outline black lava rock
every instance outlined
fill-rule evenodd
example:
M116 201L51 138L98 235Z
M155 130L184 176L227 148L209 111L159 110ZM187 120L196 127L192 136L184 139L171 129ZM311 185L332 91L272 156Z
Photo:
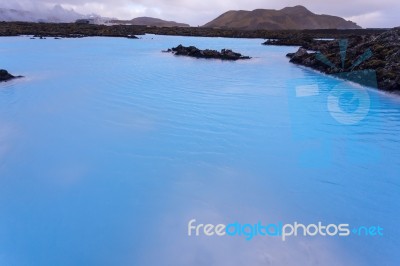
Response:
M23 77L21 76L15 76L11 75L8 71L1 69L0 70L0 82L5 82L13 79Z
M295 53L291 53L287 55L292 63L303 65L320 71L329 74L335 75L345 79L351 80L364 85L371 86L372 82L369 81L369 77L376 75L375 82L375 87L381 90L396 93L400 93L400 28L395 28L380 34L361 36L352 36L347 39L331 41L318 45L316 52L309 52L302 47ZM354 79L357 73L369 73L361 78ZM342 46L342 51L339 47Z
M246 59L250 59L252 57L247 56L243 56L242 54L231 51L233 50L226 49L222 49L219 53L219 51L207 49L205 50L201 50L196 47L192 46L187 47L180 45L179 46L167 50L166 52L170 52L176 55L186 56L198 58L214 59L229 60L235 61L238 60Z

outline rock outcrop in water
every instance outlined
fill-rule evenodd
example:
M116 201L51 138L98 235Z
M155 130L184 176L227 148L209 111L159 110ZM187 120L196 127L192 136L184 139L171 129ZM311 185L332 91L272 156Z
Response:
M230 60L234 61L244 59L248 59L252 58L248 56L243 56L242 54L231 51L233 50L226 49L222 49L219 53L219 51L207 49L205 50L201 50L196 47L192 46L187 47L180 45L179 46L167 50L166 52L170 52L176 55L187 56L197 58L213 59Z
M400 93L400 28L395 28L391 30L378 35L362 36L355 36L348 39L331 41L322 44L314 45L311 44L306 48L318 51L310 53L302 47L295 53L291 53L287 55L292 63L303 65L320 71L329 74L337 74L341 77L355 81L364 85L369 85L364 83L371 75L376 73L376 82L379 89L391 92ZM356 80L351 79L352 73L366 73L366 77L360 77Z
M292 36L287 36L283 38L273 39L269 39L264 42L263 45L268 45L287 46L300 46L306 49L317 49L321 46L325 44L330 40L328 39L316 39L311 36L309 36L299 33L295 34L290 35ZM335 38L329 38L332 39L336 39L336 35Z
M0 82L5 82L13 79L23 77L21 76L15 76L11 75L8 71L1 69L0 70Z

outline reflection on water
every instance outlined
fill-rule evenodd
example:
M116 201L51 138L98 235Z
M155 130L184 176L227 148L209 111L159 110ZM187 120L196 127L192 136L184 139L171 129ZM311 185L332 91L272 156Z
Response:
M398 248L400 147L400 100L368 89L368 112L360 121L344 124L335 115L344 111L351 113L358 110L352 105L364 103L350 95L339 98L336 108L329 108L329 95L336 88L344 88L349 91L366 89L288 63L284 55L293 48L260 46L261 40L148 36L140 40L105 38L89 38L74 40L31 40L27 38L1 38L2 67L27 78L0 85L0 265L382 265L398 265L400 260L396 252ZM187 223L192 217L203 223L303 222L346 223L356 225L378 225L384 228L384 236L379 238L357 237L340 238L306 237L292 238L285 242L275 238L258 237L248 242L242 238L188 238ZM242 62L207 61L173 56L159 51L179 44L217 49L231 48L255 59ZM318 91L311 97L296 97L296 88L313 85Z

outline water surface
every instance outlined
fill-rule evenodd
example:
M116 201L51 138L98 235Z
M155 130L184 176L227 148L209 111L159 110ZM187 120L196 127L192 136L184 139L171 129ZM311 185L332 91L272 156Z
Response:
M400 100L367 88L368 97L358 101L368 101L368 114L358 123L347 125L335 120L328 106L328 94L337 87L359 92L366 89L289 63L284 55L297 49L292 47L261 46L262 40L152 36L148 34L139 40L102 38L30 40L26 37L0 38L1 67L26 78L0 84L0 265L337 265L399 265L400 184ZM243 237L195 238L187 237L187 222L193 218L202 223L251 223L264 222L347 223L356 226L380 226L384 228L384 237L297 237L284 242L277 238L257 237L248 242ZM252 56L253 60L232 62L186 58L159 52L179 44L215 49L228 48ZM307 97L296 97L296 88L317 87L317 94ZM350 109L354 101L344 98L341 107Z

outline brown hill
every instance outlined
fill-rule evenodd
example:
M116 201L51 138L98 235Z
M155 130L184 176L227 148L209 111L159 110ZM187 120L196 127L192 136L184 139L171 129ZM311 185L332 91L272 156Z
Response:
M148 17L139 17L131 20L114 20L110 21L111 23L120 24L138 25L143 26L147 26L166 27L190 27L190 25L182 23L178 23L174 21L167 21L156 18Z
M295 6L293 7L287 7L280 10L258 9L251 11L228 11L212 21L204 25L203 27L216 28L228 28L248 30L255 30L259 29L268 30L291 30L314 29L357 29L362 28L355 23L336 16L324 15L318 15L313 13L303 6Z

